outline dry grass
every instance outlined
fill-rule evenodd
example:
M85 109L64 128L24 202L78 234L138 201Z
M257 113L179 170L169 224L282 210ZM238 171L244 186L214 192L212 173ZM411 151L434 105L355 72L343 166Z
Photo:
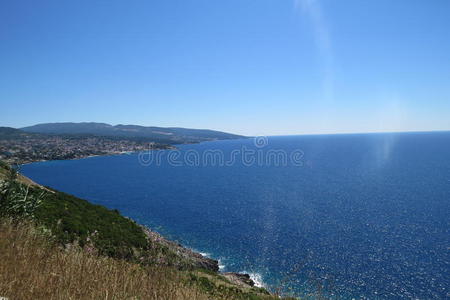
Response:
M48 239L31 224L13 224L10 220L0 221L0 297L6 297L12 299L170 299L209 299L193 287L188 287L184 285L180 274L167 268L144 268L136 264L104 257L97 257L79 249L65 251L51 244Z

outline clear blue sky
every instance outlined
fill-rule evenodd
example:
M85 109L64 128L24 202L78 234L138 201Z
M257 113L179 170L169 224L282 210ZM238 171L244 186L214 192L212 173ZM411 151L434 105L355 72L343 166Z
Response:
M0 126L20 127L45 122L68 121L95 121L99 122L215 129L251 135L426 130L450 130L450 1L446 0L230 0L166 0L76 1L15 0L0 2L0 97L1 113Z

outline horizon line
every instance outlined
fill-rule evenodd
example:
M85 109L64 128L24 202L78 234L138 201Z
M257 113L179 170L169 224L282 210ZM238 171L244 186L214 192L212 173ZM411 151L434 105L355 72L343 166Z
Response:
M434 130L415 130L383 131L376 131L354 132L342 132L320 133L312 133L286 134L264 135L252 135L248 137L259 137L263 136L272 137L295 136L324 135L336 135L367 134L380 134L401 133L429 133L446 132L450 132L450 129L438 129Z
M104 122L86 121L75 122L71 121L62 121L60 122L54 122L36 123L33 125L29 125L20 127L4 126L0 126L1 127L8 127L17 129L21 130L22 128L34 126L42 124L69 123L77 124L84 123L93 123L104 124L112 126L122 125L129 126L155 127L166 128L181 128L188 129L207 130L218 131L232 134L239 135L246 137L257 137L264 136L271 137L294 136L324 135L339 135L362 134L373 134L406 133L422 133L445 132L449 132L450 129L443 129L421 130L400 130L378 131L362 131L350 132L346 131L342 132L310 132L298 133L276 134L258 134L258 135L235 133L231 131L219 129L203 128L188 127L178 126L167 126L132 124L120 123L113 125L109 123Z

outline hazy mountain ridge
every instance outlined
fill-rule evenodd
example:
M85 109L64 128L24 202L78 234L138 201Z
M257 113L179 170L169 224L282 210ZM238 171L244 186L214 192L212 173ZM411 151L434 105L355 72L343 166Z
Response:
M39 134L28 132L22 131L22 130L10 127L0 127L0 139L8 140L11 139L18 139L32 137L39 136Z
M68 122L64 123L45 123L21 128L24 132L47 134L76 134L74 135L84 134L100 136L109 136L133 138L145 138L157 142L162 141L174 144L179 143L191 143L223 139L230 139L243 138L244 136L237 135L219 131L204 129L194 129L174 127L161 127L133 125L112 125L104 123L87 122L77 123Z

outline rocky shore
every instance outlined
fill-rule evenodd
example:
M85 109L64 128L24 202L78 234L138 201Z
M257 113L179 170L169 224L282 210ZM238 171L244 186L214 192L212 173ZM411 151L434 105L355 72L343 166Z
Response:
M249 274L244 274L231 272L221 273L219 271L219 263L217 260L206 257L199 253L185 247L180 244L173 241L167 239L158 233L148 228L149 227L141 226L148 239L154 243L160 244L165 246L170 249L195 269L205 269L222 275L231 282L237 285L244 287L251 287L255 286L255 282L251 279ZM184 268L181 265L180 268Z

